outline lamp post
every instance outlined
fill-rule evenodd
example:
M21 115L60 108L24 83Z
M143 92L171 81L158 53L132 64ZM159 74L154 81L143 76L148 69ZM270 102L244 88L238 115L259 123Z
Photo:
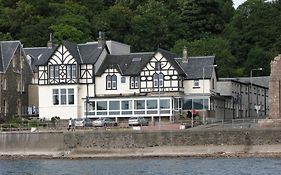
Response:
M261 71L264 69L260 67L260 68L251 69L250 74L250 84L251 94L249 102L250 104L249 103L249 117L251 117L251 110L252 108L250 106L252 106L252 98L253 94L252 96L253 92L252 86L253 82L252 84L253 71Z
M161 62L159 62L158 65L158 95L159 107L158 105L159 111L158 110L159 115L159 127L161 127L161 112L160 97L160 81L161 67Z
M216 65L207 65L209 66L204 66L203 69L203 87L202 85L203 91L203 95L204 97L205 90L204 91L205 86L204 88L205 74L205 68L209 67L214 68L218 66ZM205 126L206 122L205 113L205 109L204 98L203 99L203 105L202 109L203 113L203 123Z

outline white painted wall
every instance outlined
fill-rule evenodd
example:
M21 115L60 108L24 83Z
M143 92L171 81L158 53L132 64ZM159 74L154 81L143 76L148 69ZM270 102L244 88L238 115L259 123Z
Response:
M84 86L83 88L79 87L79 85L54 85L52 86L39 86L39 117L42 118L50 119L55 116L58 116L62 119L77 118L81 116L82 116L82 112L78 110L81 109L82 101L81 97L85 94ZM72 105L53 105L53 89L61 89L63 88L68 89L73 87L74 91L74 104Z
M117 77L117 89L115 90L106 90L106 76L109 74L105 73L100 77L96 77L96 82L97 86L96 89L96 94L99 95L106 95L113 94L111 95L122 94L130 94L139 93L139 89L130 89L130 77L128 76L126 76L126 83L121 83L121 74L119 73L115 73L115 74ZM115 72L117 72L116 68L114 71ZM107 72L108 70L104 71Z

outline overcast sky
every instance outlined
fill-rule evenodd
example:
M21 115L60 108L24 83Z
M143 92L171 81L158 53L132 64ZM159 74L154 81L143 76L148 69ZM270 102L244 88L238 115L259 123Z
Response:
M233 0L234 6L236 8L241 4L247 0Z

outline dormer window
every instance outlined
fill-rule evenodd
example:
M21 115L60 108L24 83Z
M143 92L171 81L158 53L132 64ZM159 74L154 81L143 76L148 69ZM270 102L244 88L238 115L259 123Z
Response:
M195 88L199 88L200 87L199 80L194 80L193 87Z

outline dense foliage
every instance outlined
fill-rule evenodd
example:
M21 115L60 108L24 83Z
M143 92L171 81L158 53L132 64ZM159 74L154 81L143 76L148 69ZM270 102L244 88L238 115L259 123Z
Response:
M126 43L131 45L133 51L152 51L159 47L176 52L179 56L183 47L187 46L189 56L208 55L216 55L219 73L219 77L242 76L248 76L251 69L259 67L264 67L263 75L268 75L270 60L280 52L281 40L280 30L281 28L281 0L266 2L262 0L249 0L240 6L235 10L232 6L232 0L0 0L0 40L21 40L25 47L38 46L45 46L49 38L49 34L52 32L57 43L65 39L74 42L79 43L96 40L98 31L104 31L108 39L114 40Z

